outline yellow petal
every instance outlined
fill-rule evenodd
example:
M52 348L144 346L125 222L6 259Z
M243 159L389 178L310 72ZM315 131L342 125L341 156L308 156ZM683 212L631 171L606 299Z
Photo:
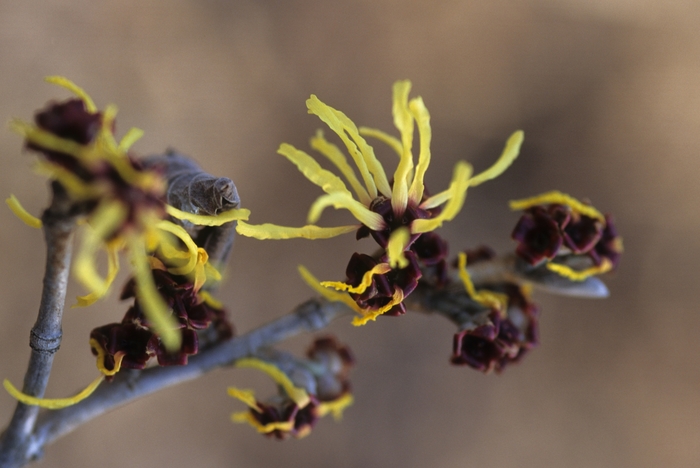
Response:
M247 209L233 209L220 213L215 216L193 214L191 213L182 211L170 205L165 204L167 214L177 219L185 220L197 225L206 226L219 226L237 220L248 220L251 211Z
M405 268L409 263L408 259L405 257L404 252L410 239L410 233L408 228L402 227L392 233L389 239L386 251L389 259L389 265L393 268Z
M550 262L546 264L546 268L556 273L573 281L583 281L591 276L605 273L611 270L613 265L608 259L604 258L601 265L591 267L581 271L577 271L566 265Z
M430 145L431 141L430 115L422 99L419 97L411 100L409 107L411 113L417 124L420 138L420 150L418 162L415 173L409 192L409 199L416 204L420 203L424 192L424 176L430 163L431 157Z
M409 182L407 178L414 166L412 152L413 132L414 122L408 106L408 97L411 87L410 81L406 80L396 82L393 87L393 109L394 124L401 134L402 150L402 154L398 165L394 175L394 180L392 194L392 207L396 216L401 216L404 212L407 204L408 196L408 186Z
M332 194L323 195L316 200L310 208L307 221L312 224L318 221L324 209L329 206L333 206L336 209L347 209L360 222L371 229L379 231L385 228L385 222L382 216L374 212L356 200L349 194L337 192Z
M472 168L467 162L459 161L455 167L452 181L448 190L451 194L450 197L441 213L436 217L429 219L416 219L411 226L411 233L415 234L433 231L442 225L443 222L452 220L459 212L463 206L469 184L469 178L471 174Z
M112 376L119 372L124 355L123 353L119 352L114 356L114 366L112 370L108 370L104 365L104 361L107 353L102 347L96 339L92 338L89 341L91 348L97 352L96 363L98 369L103 375L108 376Z
M310 271L303 266L298 266L298 270L303 280L313 289L319 294L326 299L333 302L341 302L359 314L364 314L364 312L347 293L332 291L323 287Z
M326 228L313 225L309 225L297 228L293 227L285 227L267 223L260 225L253 225L240 221L235 230L242 236L255 238L261 240L266 240L270 239L274 240L298 238L315 239L323 239L330 238L357 230L360 226L354 225Z
M42 228L42 222L40 219L33 216L24 209L19 201L15 195L11 194L9 198L6 199L6 203L12 212L22 221L28 226L34 228Z
M210 292L206 291L199 291L198 296L204 303L213 308L218 309L223 309L223 303L212 296Z
M289 432L293 430L294 426L294 421L278 422L273 422L263 425L257 421L249 411L243 412L233 413L231 417L232 421L238 423L247 423L256 429L260 433L269 433L278 430L284 432Z
M234 366L244 368L251 368L259 370L269 375L276 383L280 385L291 399L302 409L309 404L310 400L308 393L302 388L296 387L291 380L283 371L273 364L256 358L244 358L236 361Z
M403 153L403 148L400 140L391 135L384 132L380 130L366 127L360 127L359 131L361 135L375 138L383 142L392 148L396 152L399 157L401 157Z
M605 223L605 218L603 214L593 207L585 204L567 194L557 191L551 191L535 196L518 200L510 201L509 205L511 210L524 210L531 207L544 204L558 204L570 207L574 211L586 216L599 220Z
M245 389L239 389L235 387L229 387L227 390L228 395L237 399L241 401L249 407L253 409L258 412L262 412L262 410L258 404L253 390Z
M315 137L312 138L310 142L311 147L322 154L336 166L347 180L357 195L360 202L367 206L372 202L369 195L358 179L354 171L347 161L347 159L340 149L335 145L327 141L323 135L322 131L318 130Z
M109 286L108 282L99 275L96 268L95 261L97 250L123 221L126 215L126 208L119 202L115 201L101 204L90 218L88 227L85 231L81 247L76 256L74 271L76 277L88 290L101 296L105 294Z
M77 303L72 307L85 307L91 305L105 295L106 295L110 287L117 275L119 270L119 258L118 253L122 245L115 244L106 248L108 257L108 271L105 280L105 289L100 291L94 291L87 295L77 297Z
M346 393L335 400L326 402L321 402L318 408L319 417L323 417L329 413L332 413L333 417L336 421L340 421L342 418L343 411L348 407L353 404L354 400L353 396L349 393Z
M82 200L92 198L96 198L101 197L104 193L104 186L99 184L90 184L85 182L74 173L56 164L40 160L35 163L34 169L36 173L56 180L63 186L74 199Z
M72 92L84 102L87 111L91 113L96 113L97 108L92 99L85 91L70 80L61 76L47 76L45 79L46 82L60 86Z
M381 308L377 310L363 310L362 313L363 315L359 317L354 317L352 323L355 326L360 326L365 325L369 321L375 321L377 317L387 312L396 305L401 303L404 298L403 291L400 289L396 289L393 296L392 300L388 304Z
M143 130L136 128L131 127L123 137L119 143L118 147L119 151L126 153L130 149L132 145L142 137L144 133Z
M364 274L362 280L359 285L354 287L348 283L326 281L319 283L325 287L330 287L339 291L346 291L350 293L361 294L370 286L375 275L388 273L391 269L388 263L380 263L375 266Z
M54 134L19 120L12 120L10 123L11 130L25 137L26 140L48 150L51 150L71 155L80 159L84 153L84 146L74 141L59 137Z
M465 289L471 298L482 305L488 308L492 308L498 310L501 314L505 314L508 302L507 295L486 290L477 291L466 268L467 257L465 253L461 252L458 256L458 261L459 275L465 287Z
M197 263L198 255L198 247L184 228L169 221L162 220L156 223L156 227L161 230L172 234L181 240L185 245L189 254L187 264L177 267L169 268L168 271L173 274L178 275L185 275L193 271Z
M64 408L78 403L91 395L101 383L104 379L104 376L100 376L87 386L84 390L72 397L57 399L51 399L39 398L22 393L17 388L13 386L9 380L5 379L3 383L4 387L9 394L17 400L27 405L34 406L38 406L43 408L55 410Z
M322 168L311 156L304 152L295 148L291 145L287 144L283 144L278 148L278 153L284 156L297 166L298 170L310 181L321 188L325 192L329 194L339 192L345 193L352 196L342 180L337 176L331 172Z
M484 182L492 179L502 174L513 162L518 156L524 137L524 132L519 130L515 132L510 136L500 157L490 168L479 174L471 178L469 185L473 187L477 186Z
M136 286L136 295L143 309L147 319L153 324L154 331L159 335L164 346L170 352L178 350L181 345L181 335L176 321L172 316L169 309L157 290L147 257L143 240L136 236L132 236L128 239L129 253L133 265L133 269Z

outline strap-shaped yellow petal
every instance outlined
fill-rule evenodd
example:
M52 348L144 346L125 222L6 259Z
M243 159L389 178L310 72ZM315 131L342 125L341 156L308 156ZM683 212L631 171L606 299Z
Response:
M241 368L251 368L259 370L269 375L277 384L281 386L290 398L302 409L309 404L310 398L305 389L295 386L291 380L282 370L272 363L256 358L244 358L236 361L234 366Z
M472 169L471 165L463 161L461 161L456 164L453 175L452 181L448 190L450 193L450 197L441 213L436 217L429 219L416 219L411 225L411 233L415 234L432 231L441 226L443 222L452 220L460 211L464 203Z
M298 270L303 280L313 289L319 294L326 299L333 302L340 302L344 304L354 311L360 314L365 313L347 293L343 292L332 291L323 287L315 276L307 269L303 266L298 266Z
M42 227L42 223L41 219L35 217L25 210L15 195L11 194L9 198L6 199L6 203L12 212L22 221L28 226L34 228L38 229Z
M313 225L308 225L301 227L286 227L267 223L259 225L254 225L239 221L236 229L237 233L243 236L255 238L259 240L276 240L297 238L316 239L325 239L335 237L358 229L359 225L352 225L326 228Z
M611 270L613 265L611 261L605 258L604 258L599 266L593 266L580 271L575 270L566 265L550 262L546 264L546 268L560 275L573 281L583 281L591 276L605 273Z
M199 291L198 296L204 303L211 307L219 310L223 308L223 303L219 300L213 297L209 291Z
M586 216L599 220L605 224L605 218L603 214L592 206L583 203L571 196L559 191L551 191L535 196L518 200L510 201L509 206L511 210L524 210L534 206L546 204L558 204L570 207L574 211Z
M413 134L414 121L408 106L408 97L411 87L410 81L406 80L396 82L393 87L393 107L392 109L395 127L401 132L402 152L399 163L394 174L394 180L392 194L392 207L396 216L402 216L407 206L408 194L408 188L410 181L406 180L414 165L412 152Z
M289 432L293 430L294 426L294 421L278 422L273 422L263 425L248 411L233 413L231 416L232 421L238 423L247 423L254 428L260 433L269 433L278 430L284 432Z
M403 152L401 141L395 137L389 134L378 129L371 128L367 127L360 127L359 131L361 135L370 137L375 138L383 142L392 148L393 151L400 157L402 156Z
M486 290L476 290L466 267L467 261L467 257L465 253L461 252L458 256L458 266L460 279L461 279L469 296L477 302L488 308L492 308L497 310L502 314L506 313L508 302L507 295Z
M68 191L72 198L81 200L101 197L105 192L105 185L91 184L84 181L74 173L57 164L54 164L44 160L40 160L35 163L34 169L36 173L56 180Z
M393 296L391 301L388 304L381 308L376 310L363 310L362 313L364 315L354 317L352 323L355 326L361 326L365 325L368 321L376 321L377 317L387 312L396 305L401 303L404 298L403 291L400 289L396 289Z
M132 127L127 132L122 138L118 145L118 148L120 152L126 153L131 147L135 143L144 135L144 131L138 128Z
M417 124L420 140L420 149L418 162L413 180L409 190L409 198L413 203L417 204L421 201L424 191L424 177L431 160L431 152L430 148L432 135L430 124L430 115L422 99L420 97L410 100L409 107L410 112Z
M91 305L102 297L106 295L115 279L119 271L119 255L118 255L121 245L117 244L113 244L106 247L108 263L108 268L107 275L105 279L105 289L100 291L94 291L84 296L77 296L77 303L72 307L85 307Z
M495 178L503 173L513 162L517 157L524 139L524 132L520 130L515 132L510 136L500 157L490 168L471 178L469 185L473 187L477 186L484 182Z
M394 231L390 236L386 250L389 261L389 265L393 268L405 268L410 263L405 256L404 253L410 239L410 232L408 228L403 227Z
M258 404L255 395L254 391L249 389L241 389L234 387L229 387L227 390L228 395L237 399L241 401L249 407L254 410L260 413L262 410Z
M96 113L97 108L92 99L83 89L70 80L62 76L48 76L44 78L46 82L60 86L72 92L84 102L87 111L91 113Z
M335 145L327 141L323 135L322 131L318 130L315 137L311 138L310 143L311 147L322 154L334 164L344 176L355 192L358 197L359 201L365 205L369 205L372 201L369 196L365 188L362 186L353 169L349 164L343 152Z
M204 226L220 226L227 223L238 220L248 220L250 215L250 210L246 209L233 209L220 213L214 216L194 214L180 210L170 205L165 204L165 208L167 213L174 218L188 221L194 224Z
M332 401L325 402L321 402L318 408L318 413L319 417L323 417L329 413L331 413L333 417L336 421L340 421L342 419L343 411L348 407L354 403L354 399L351 393L345 393L338 398Z
M185 275L193 271L196 265L198 257L198 247L184 228L169 221L163 220L157 222L156 227L161 230L174 235L182 241L186 247L189 254L186 264L168 269L169 272L176 275Z
M136 235L132 235L128 239L129 254L133 267L134 276L136 284L136 295L143 309L147 319L152 323L154 331L159 335L163 344L168 351L172 352L180 349L182 337L175 320L172 316L169 309L157 290L150 266L147 259L144 241Z
M338 114L344 115L321 101L314 95L312 95L306 102L309 113L315 114L338 135L346 146L358 169L367 189L370 198L374 199L377 195L377 188L373 178L368 168L367 163L356 144L348 137L344 123L340 119Z
M360 284L354 287L349 284L341 282L325 281L320 283L321 286L333 288L338 291L345 291L356 294L362 294L372 283L373 278L375 275L388 273L391 269L388 263L379 263L364 274Z
M343 181L337 176L331 172L322 168L315 159L303 151L297 149L291 145L284 143L278 148L278 153L284 156L297 166L298 170L310 181L321 188L325 192L330 194L338 192L350 194Z
M71 155L80 159L85 152L84 146L74 141L62 138L28 123L18 120L12 120L10 123L10 129L24 137L28 141L46 149Z
M92 293L103 295L107 290L109 285L107 281L101 277L97 271L95 260L97 251L104 242L123 221L127 213L126 208L118 201L101 203L89 220L89 224L84 231L83 242L76 256L74 271L75 277Z
M324 209L330 205L337 209L346 209L351 212L353 216L363 224L373 230L381 230L385 228L385 222L382 216L370 210L364 205L354 199L348 194L338 192L331 194L323 195L316 200L310 208L307 221L312 224L318 221Z
M78 403L91 395L102 382L105 376L100 376L88 385L84 390L72 397L56 399L52 399L40 398L24 394L20 391L7 379L3 380L3 385L7 392L18 401L27 405L40 407L53 410L61 409Z

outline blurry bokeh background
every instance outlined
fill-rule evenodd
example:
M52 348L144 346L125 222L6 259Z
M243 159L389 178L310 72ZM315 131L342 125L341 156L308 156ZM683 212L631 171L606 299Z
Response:
M225 395L227 385L253 386L263 394L274 389L268 380L252 371L225 370L149 397L89 423L48 448L42 466L379 467L700 466L700 365L698 296L700 133L700 3L692 1L629 0L423 1L378 0L350 2L237 0L80 2L2 1L0 8L0 119L29 118L50 99L68 97L67 92L42 82L46 74L65 74L89 91L100 106L119 104L118 131L137 125L147 133L134 149L143 155L161 152L169 145L195 157L210 173L233 178L254 222L302 225L310 202L321 193L275 152L282 141L304 149L321 122L306 113L304 101L312 92L359 123L391 131L391 84L409 77L432 113L433 163L426 180L434 192L447 186L455 161L466 158L480 171L497 157L509 133L522 127L527 135L521 156L505 175L470 192L462 215L441 230L454 250L486 243L503 252L514 247L508 236L518 216L507 210L507 200L556 188L592 200L599 209L615 214L627 248L620 269L608 282L612 295L605 301L536 296L542 308L540 347L500 376L448 365L454 326L439 318L412 314L355 328L345 321L334 323L330 330L353 347L359 364L352 376L356 401L340 424L324 419L307 439L281 443L229 422L229 414L242 406ZM328 241L263 242L238 238L221 294L240 333L283 314L311 295L295 272L301 262L321 277L341 279L348 257L358 246L350 236ZM37 313L44 258L43 237L0 208L0 375L20 385L29 354L28 335ZM87 342L90 329L120 319L126 307L112 298L89 309L66 310L63 346L57 356L48 396L69 396L97 375ZM31 172L32 155L22 153L20 137L0 131L0 194L15 193L30 211L39 214L48 199L45 181ZM0 421L7 422L15 403L0 393ZM328 226L350 219L329 209L322 220ZM307 335L284 345L286 349L301 350L311 341ZM71 285L69 305L80 289Z

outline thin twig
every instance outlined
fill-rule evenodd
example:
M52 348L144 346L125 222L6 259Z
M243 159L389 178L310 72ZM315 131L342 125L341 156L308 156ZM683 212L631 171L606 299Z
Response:
M25 394L38 397L43 397L51 371L54 355L60 346L62 335L61 325L71 258L72 240L75 224L75 217L70 214L71 205L62 189L54 183L52 204L44 211L42 218L43 228L47 249L46 267L43 282L43 288L38 316L30 334L31 354L22 389ZM40 408L18 403L10 423L0 439L0 467L22 466L27 460L27 454L30 450L30 440Z

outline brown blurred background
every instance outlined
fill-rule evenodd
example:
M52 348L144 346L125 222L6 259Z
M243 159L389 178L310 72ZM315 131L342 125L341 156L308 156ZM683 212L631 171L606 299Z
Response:
M615 213L627 250L619 270L608 282L612 296L605 301L536 296L542 307L541 347L502 375L487 375L447 364L454 326L438 318L415 315L382 320L360 329L338 321L330 329L354 348L359 364L352 377L356 402L340 425L324 419L307 439L280 443L229 422L229 413L242 407L225 394L227 385L254 386L265 395L274 386L253 371L221 371L142 400L89 423L48 448L41 466L384 467L700 466L700 364L697 271L700 260L698 201L700 98L700 3L692 1L616 0L439 1L409 2L382 0L352 2L243 0L82 2L0 1L0 119L28 118L48 100L69 95L41 81L46 74L66 75L87 89L101 107L110 102L119 104L118 131L137 126L147 132L134 150L147 155L172 146L195 157L211 173L233 178L255 221L301 226L310 202L321 193L275 152L281 141L303 148L321 122L306 113L304 101L312 92L359 123L391 131L391 84L409 77L432 113L433 159L427 182L434 192L446 187L455 161L466 158L480 171L494 161L510 132L522 127L527 137L520 158L503 177L471 191L462 215L441 230L455 250L486 243L503 252L514 247L508 236L517 216L507 210L507 200L556 188L592 200L599 209ZM362 248L350 236L328 241L263 242L239 238L230 263L227 284L220 293L241 333L284 313L311 294L296 275L296 264L305 263L320 277L341 279L349 254ZM0 376L20 385L28 357L28 333L36 317L44 258L41 232L30 230L0 208ZM126 306L119 303L113 298L92 308L66 310L63 342L48 391L49 396L67 396L96 377L87 341L92 327L121 319ZM32 155L22 153L20 137L3 130L0 134L0 194L14 193L36 214L48 202L45 181L31 172ZM0 421L7 422L15 403L4 393L0 397ZM350 219L329 209L322 221L328 226ZM287 349L304 350L308 335L284 345ZM74 284L69 291L69 305L80 290Z

